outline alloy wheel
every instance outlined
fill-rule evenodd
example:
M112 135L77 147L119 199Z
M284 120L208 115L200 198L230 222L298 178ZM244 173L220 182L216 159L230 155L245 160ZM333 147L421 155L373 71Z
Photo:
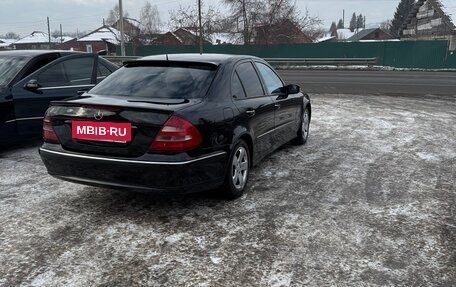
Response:
M243 189L247 181L249 164L248 160L248 154L246 150L243 146L239 146L236 151L232 160L231 175L232 182L235 188L239 190Z

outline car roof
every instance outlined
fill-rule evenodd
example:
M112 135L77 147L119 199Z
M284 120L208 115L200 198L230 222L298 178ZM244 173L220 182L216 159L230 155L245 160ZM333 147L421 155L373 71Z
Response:
M0 51L0 55L17 56L25 56L32 57L40 55L50 54L55 53L59 53L63 55L68 55L72 54L81 53L81 52L74 51L56 50L8 50L6 51Z
M199 54L198 53L185 53L181 54L165 54L149 56L143 57L135 61L171 61L194 62L201 62L210 63L218 65L224 63L232 62L243 59L253 59L251 58L260 59L254 56L244 55L218 54L208 53Z

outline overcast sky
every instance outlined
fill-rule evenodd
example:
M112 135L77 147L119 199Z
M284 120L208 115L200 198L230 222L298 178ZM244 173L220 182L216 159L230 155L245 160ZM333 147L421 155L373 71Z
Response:
M0 17L0 35L9 32L15 32L23 36L27 35L36 30L41 31L47 31L46 17L50 16L51 31L58 30L61 23L65 32L86 31L94 30L102 25L102 19L107 17L109 11L119 0L1 0ZM342 12L345 8L345 22L347 26L353 12L360 13L364 15L368 24L377 23L392 18L400 0L296 0L298 7L305 11L306 7L312 15L320 17L324 23L324 28L329 29L331 22L342 18ZM149 0L153 5L157 5L162 20L166 23L168 19L168 11L173 9L177 10L180 6L196 5L197 0ZM139 12L146 0L123 0L124 9L129 12L130 17L139 18ZM203 4L218 7L221 12L226 11L220 0L205 0Z

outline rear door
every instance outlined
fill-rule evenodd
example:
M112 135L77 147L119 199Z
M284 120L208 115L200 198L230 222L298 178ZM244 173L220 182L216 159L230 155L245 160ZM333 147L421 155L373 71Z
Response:
M274 115L274 102L271 97L265 94L259 77L251 61L247 61L239 64L236 68L232 78L231 90L234 101L240 113L240 118L241 124L245 124L253 137L254 145L254 153L255 159L260 159L269 153L273 147Z
M267 94L273 99L275 108L275 126L274 139L275 147L280 146L295 137L296 135L298 124L298 114L300 110L300 103L302 103L299 95L287 95L284 91L284 84L280 77L275 72L275 71L265 64L257 61L255 65L263 81L265 88Z
M50 101L55 100L60 100L71 97L76 96L79 91L86 91L92 88L97 81L97 74L98 56L94 54L77 54L64 57L57 60L36 71L17 83L12 89L12 93L15 104L15 113L16 117L18 134L23 135L40 134L42 125L42 119ZM26 85L31 81L36 81L38 87L34 88L27 88Z

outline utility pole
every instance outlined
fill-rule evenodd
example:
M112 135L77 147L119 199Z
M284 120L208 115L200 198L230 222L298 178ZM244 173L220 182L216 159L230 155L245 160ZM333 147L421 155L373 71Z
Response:
M120 23L121 41L121 56L125 56L125 50L124 33L124 26L123 11L122 0L119 0L119 7L120 19Z
M345 28L345 11L343 8L343 28Z
M198 11L199 17L198 15L199 27L199 49L201 55L203 52L203 31L202 27L201 4L201 0L198 0Z
M48 34L49 48L48 47L49 51L51 48L51 41L50 26L49 17L47 17L47 24L48 30Z
M62 28L62 24L60 24L60 36L61 44L63 41L63 35Z

